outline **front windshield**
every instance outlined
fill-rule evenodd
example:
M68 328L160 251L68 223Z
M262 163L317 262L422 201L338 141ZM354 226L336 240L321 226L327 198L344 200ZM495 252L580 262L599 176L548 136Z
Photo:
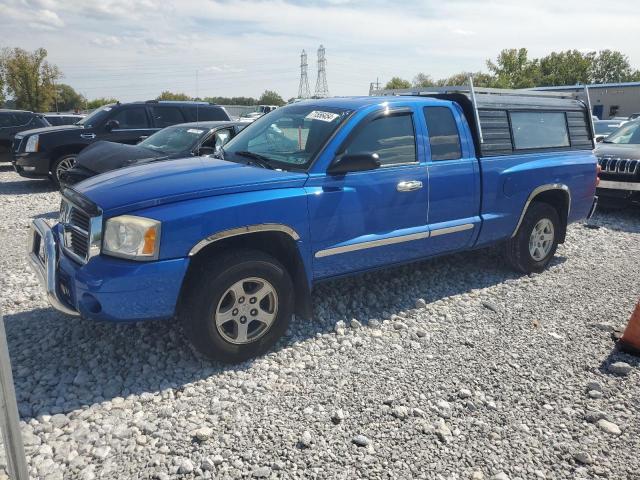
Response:
M640 144L640 121L633 121L635 122L630 122L624 125L617 130L606 138L605 143L624 144Z
M164 129L150 136L137 145L151 150L167 154L173 154L188 151L195 147L197 143L208 131L209 129L185 126L172 126Z
M86 128L92 128L102 123L112 109L113 105L105 105L90 113L90 114L83 118L75 124L84 126Z
M239 161L251 155L258 156L263 160L272 164L273 168L281 168L306 169L313 160L316 154L351 111L346 109L314 104L296 104L276 109L266 115L259 118L228 143L224 146L224 158L230 160Z

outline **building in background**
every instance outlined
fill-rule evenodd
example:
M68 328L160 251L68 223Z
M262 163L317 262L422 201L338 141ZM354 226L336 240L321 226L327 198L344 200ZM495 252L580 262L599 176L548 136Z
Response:
M588 86L592 110L593 114L599 118L607 120L616 117L622 117L627 118L632 114L640 112L640 82L593 84ZM570 86L537 87L536 90L551 91L584 93L584 85L573 85Z

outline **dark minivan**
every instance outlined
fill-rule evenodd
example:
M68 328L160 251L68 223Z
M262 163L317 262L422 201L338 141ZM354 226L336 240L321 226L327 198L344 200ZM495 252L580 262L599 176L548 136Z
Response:
M30 111L4 109L0 109L0 162L10 162L12 158L11 153L11 147L14 135L22 131L37 128L45 127L50 125L43 117L43 115L34 113Z
M15 136L12 148L14 169L22 176L29 178L50 178L54 183L59 184L59 174L73 166L77 155L86 146L96 141L101 140L127 144L135 144L163 128L180 123L202 121L229 121L229 116L223 107L203 102L148 101L144 102L120 103L106 105L94 111L74 125L44 128L25 131Z

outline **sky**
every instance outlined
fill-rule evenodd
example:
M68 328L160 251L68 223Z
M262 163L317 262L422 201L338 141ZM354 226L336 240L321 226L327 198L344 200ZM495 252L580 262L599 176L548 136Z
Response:
M266 89L275 90L285 99L297 96L300 73L300 53L304 48L308 55L310 88L315 89L317 71L316 52L321 43L326 49L328 85L331 95L367 95L370 82L386 82L394 75L410 80L420 71L439 79L461 71L487 70L484 63L505 48L526 47L534 57L565 49L593 50L616 49L627 55L635 68L640 68L640 34L637 27L640 16L640 0L614 0L608 8L599 0L431 0L395 2L380 0L91 0L0 0L0 47L19 47L31 50L44 46L48 52L48 60L62 69L64 81L89 98L114 97L122 101L153 99L164 89L196 96L258 96Z

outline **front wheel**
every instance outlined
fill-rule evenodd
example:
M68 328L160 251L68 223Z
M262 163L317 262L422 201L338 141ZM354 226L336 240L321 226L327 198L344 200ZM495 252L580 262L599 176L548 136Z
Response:
M517 270L526 273L539 272L544 269L556 252L560 230L560 222L558 214L554 207L546 203L534 202L529 207L515 236L507 241L506 250L506 257L511 266Z
M236 363L264 353L284 334L293 314L294 304L292 281L287 271L276 259L258 251L244 250L228 253L212 259L192 274L188 285L180 315L186 334L198 351L212 359L230 363Z
M51 178L55 185L60 187L60 175L64 172L75 166L77 155L74 154L70 155L66 155L56 160L53 165L51 171Z

